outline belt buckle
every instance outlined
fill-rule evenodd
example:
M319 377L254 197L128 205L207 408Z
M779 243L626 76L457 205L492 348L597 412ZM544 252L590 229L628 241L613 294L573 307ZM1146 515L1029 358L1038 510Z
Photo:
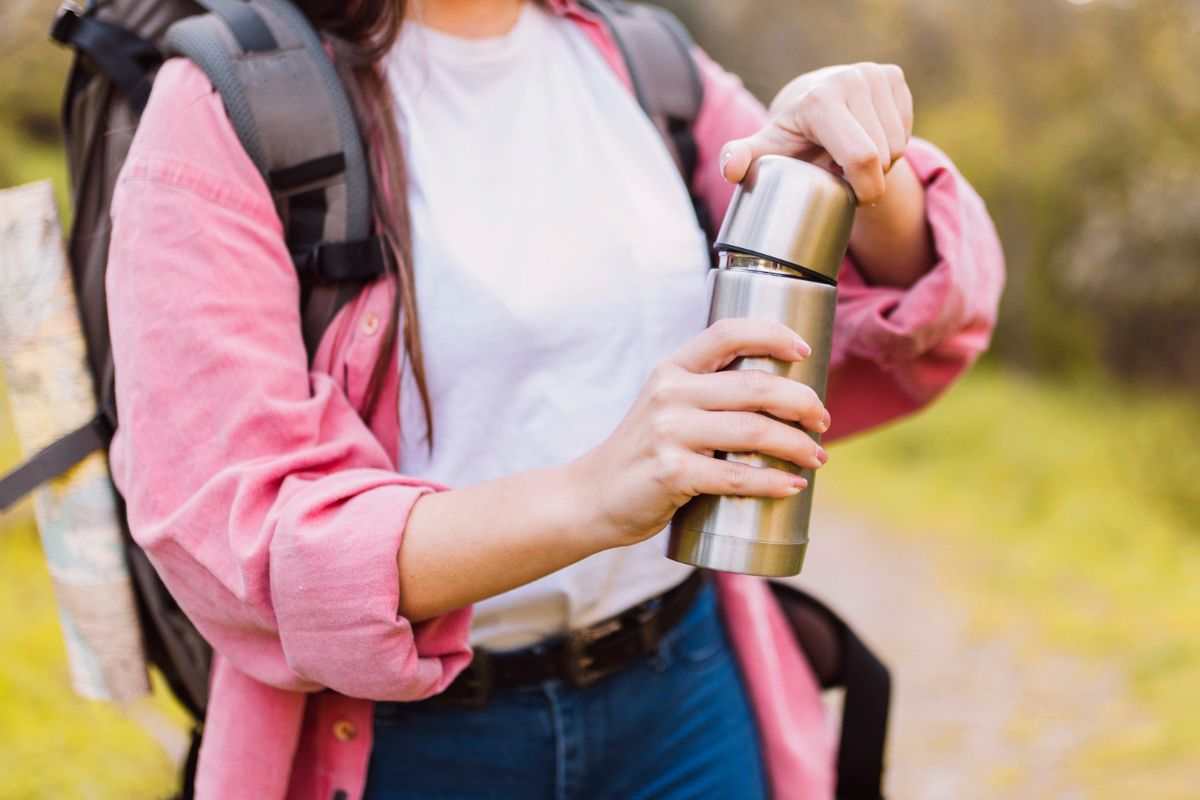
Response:
M564 649L564 669L568 684L577 689L588 687L615 671L615 667L596 668L595 658L586 651L590 645L618 630L621 626L620 620L612 620L600 625L574 631L569 634Z
M655 652L661 639L661 632L658 618L661 610L661 603L656 606L643 604L633 611L633 617L637 626L640 647L643 655L648 656Z
M490 654L483 650L476 650L472 663L455 679L456 692L454 696L442 698L449 704L473 710L481 710L489 704L494 690L494 671Z

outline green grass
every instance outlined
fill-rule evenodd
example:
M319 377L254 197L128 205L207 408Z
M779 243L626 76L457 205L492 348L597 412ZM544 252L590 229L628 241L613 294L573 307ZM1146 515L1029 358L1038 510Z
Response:
M72 692L50 580L27 502L0 518L0 659L0 798L16 800L87 798L152 798L169 796L177 780L176 769L154 739L114 705L81 699ZM0 469L6 469L18 459L3 383L0 375ZM159 685L154 709L179 723L183 714L166 698Z
M927 412L884 432L837 445L830 462L836 471L825 485L834 501L854 507L914 536L937 536L955 567L951 590L965 602L980 630L1004 633L1032 650L1056 649L1116 663L1126 677L1148 723L1133 730L1096 730L1094 745L1064 766L1092 777L1099 796L1123 796L1120 786L1156 786L1154 797L1187 797L1199 785L1200 719L1193 707L1200 694L1200 429L1200 410L1192 400L1162 392L1136 392L1095 379L1062 386L981 369ZM854 475L852 484L836 476Z
M5 654L0 663L0 797L18 800L72 798L167 797L176 782L175 767L151 737L113 705L85 700L74 695L70 686L63 643L54 607L50 583L37 538L30 525L16 525L0 532L0 651Z

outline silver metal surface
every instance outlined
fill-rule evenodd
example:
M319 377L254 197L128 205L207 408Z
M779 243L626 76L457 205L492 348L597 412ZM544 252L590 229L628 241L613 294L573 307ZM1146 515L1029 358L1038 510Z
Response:
M808 538L807 533L815 480L814 471L777 458L755 453L724 453L717 456L760 467L770 466L807 477L810 486L793 497L782 499L705 495L696 496L678 511L672 520L668 556L675 560L719 570L772 576L793 575L800 571ZM725 317L749 317L775 319L788 325L809 343L813 354L800 362L789 362L769 357L740 357L728 369L759 369L810 385L823 399L828 372L836 293L835 286L792 276L791 270L762 269L762 259L729 253L722 257L722 268L711 272L712 294L709 323ZM819 434L808 432L818 442Z
M721 318L742 317L774 319L788 325L807 341L813 353L801 362L787 362L768 357L741 357L726 369L760 369L807 384L824 400L829 365L836 298L836 279L847 247L856 201L847 183L822 168L786 157L767 156L757 160L734 195L715 245L721 254L720 268L710 273L711 289L710 324ZM776 577L798 574L806 551L815 478L813 470L758 453L719 453L715 456L759 467L770 466L807 477L808 488L787 499L707 495L695 497L681 508L672 519L667 555L678 561L718 570Z
M669 539L668 556L674 560L721 571L769 577L787 577L796 575L801 571L807 547L807 542L794 544L762 542L749 539L720 536L687 530Z
M846 182L823 168L792 158L768 155L754 161L746 177L736 190L716 241L717 250L731 249L759 255L771 260L804 268L835 281L848 244L856 203L854 193Z
M794 267L764 258L730 251L723 251L719 254L721 267L759 272L769 272L795 278L806 278L810 277L800 270Z

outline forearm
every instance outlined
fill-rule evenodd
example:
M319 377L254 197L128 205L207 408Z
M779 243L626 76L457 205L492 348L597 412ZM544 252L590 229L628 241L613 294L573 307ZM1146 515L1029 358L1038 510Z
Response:
M886 189L881 199L874 205L861 206L857 211L850 239L850 250L864 277L872 284L905 288L913 284L932 267L934 259L934 250L925 211L924 188L908 160L901 157L886 176Z
M590 515L573 465L564 465L525 472L461 489L425 495L415 504L407 522L397 558L400 576L399 615L417 623L499 594L549 574L603 549L602 522Z

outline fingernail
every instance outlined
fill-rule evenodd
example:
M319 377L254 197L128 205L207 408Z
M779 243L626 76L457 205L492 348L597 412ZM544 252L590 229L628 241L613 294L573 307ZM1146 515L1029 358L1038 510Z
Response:
M828 461L828 456L826 452L822 447L818 446L816 452L816 457L822 466Z
M720 166L720 171L723 178L728 182L728 180L725 176L725 171L726 167L730 160L732 155L730 151L726 151L721 157Z
M819 433L824 433L828 429L829 423L827 420L823 419L817 421L812 427L812 429Z
M794 340L795 348L800 358L808 358L811 354L812 351L810 346L801 337L797 336Z
M793 475L789 478L791 483L796 492L800 491L808 486L808 480L802 476L797 475Z
M823 420L823 431L828 429L831 425L831 416L828 410L825 410Z

